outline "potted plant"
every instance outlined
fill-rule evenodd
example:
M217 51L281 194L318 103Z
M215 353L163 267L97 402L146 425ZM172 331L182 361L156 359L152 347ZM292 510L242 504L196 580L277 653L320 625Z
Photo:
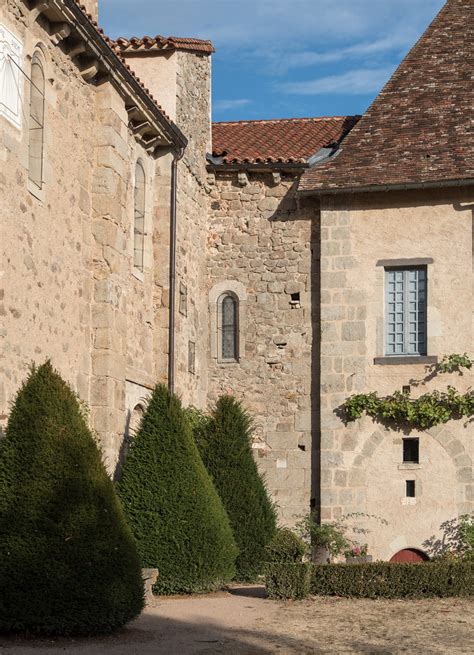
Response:
M346 559L346 563L357 563L372 562L372 556L368 555L368 545L366 544L363 545L353 544L352 548L348 549L344 553Z

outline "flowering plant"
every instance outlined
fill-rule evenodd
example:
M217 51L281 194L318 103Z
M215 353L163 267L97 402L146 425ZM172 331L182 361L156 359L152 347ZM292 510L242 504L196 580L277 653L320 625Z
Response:
M367 555L368 550L368 546L369 545L366 544L362 545L354 545L350 550L346 550L344 553L345 557L347 558L366 557Z

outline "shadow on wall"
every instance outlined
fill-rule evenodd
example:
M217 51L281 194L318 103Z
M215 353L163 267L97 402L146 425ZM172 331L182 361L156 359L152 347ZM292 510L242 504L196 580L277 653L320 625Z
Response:
M438 557L451 553L461 555L465 553L469 549L469 545L466 540L465 525L474 525L474 514L458 517L443 522L440 526L441 536L432 536L422 543L424 548L431 558Z

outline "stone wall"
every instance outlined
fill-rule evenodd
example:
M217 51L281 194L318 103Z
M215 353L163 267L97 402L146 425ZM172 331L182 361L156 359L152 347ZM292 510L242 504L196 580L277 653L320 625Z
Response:
M206 159L206 153L210 151L211 57L184 52L177 52L177 124L188 139L188 146L178 167L177 234L177 272L176 355L176 390L182 398L184 403L204 407L207 399L207 372L208 326L206 288L206 278L207 272L205 256L208 230L208 209ZM180 311L180 290L187 293L187 312ZM195 350L194 368L189 359L190 341ZM195 372L189 372L193 367Z
M0 415L5 423L10 404L31 362L41 363L48 357L91 407L91 424L100 436L109 470L114 472L134 410L157 380L166 380L167 362L169 287L169 235L171 158L167 150L157 157L146 152L131 133L124 100L116 88L105 80L98 86L88 85L63 51L54 45L41 20L33 22L21 3L12 11L2 10L1 21L24 43L23 118L20 130L0 116L0 182L2 198L0 306L2 353L0 384ZM28 181L28 126L29 86L27 79L33 53L39 46L44 63L46 82L45 106L44 183L42 190L34 189ZM145 227L145 263L143 273L133 268L134 231L134 180L137 160L141 160L146 176Z
M89 400L91 372L90 352L92 335L90 315L93 290L92 275L91 190L94 155L95 109L94 90L82 80L76 69L58 47L54 46L44 29L37 23L30 24L30 15L21 2L1 7L0 20L23 44L20 82L22 93L21 129L0 116L0 191L2 202L0 229L0 367L0 414L4 423L11 403L32 362L43 363L48 357L85 400ZM28 179L28 145L29 74L33 52L40 51L46 76L44 163L44 185L42 190L33 189Z
M414 395L435 389L445 390L449 383L464 391L474 383L473 372L431 377L423 365L376 365L373 359L384 355L384 267L376 264L380 260L431 258L434 262L428 265L428 354L439 358L452 353L473 353L472 309L473 305L472 251L473 235L472 195L461 191L370 194L323 199L321 214L321 505L323 520L336 519L349 512L364 512L384 517L390 523L386 528L368 520L367 527L373 531L365 538L375 558L388 559L403 548L424 548L423 542L433 534L437 535L442 522L474 509L472 466L473 449L472 424L456 421L424 432L389 430L367 418L346 426L334 412L350 394L376 391L384 396L410 384ZM420 437L420 465L402 464L402 437ZM405 498L406 479L416 479L416 499Z
M211 77L211 61L209 56L185 51L154 51L126 57L127 61L176 123L188 140L188 145L178 166L177 223L176 310L175 388L185 404L192 404L201 407L205 406L207 394L207 354L208 332L206 289L206 269L205 254L207 235L207 220L206 153L210 151ZM159 261L156 272L158 276L165 272L169 275L168 262ZM160 235L162 245L169 244L169 234ZM163 189L163 179L157 179L156 184L159 194ZM190 346L195 352L194 365L190 367ZM165 301L168 302L168 285L165 283ZM162 204L162 209L169 218L169 209Z
M210 194L210 215L208 249L208 287L210 303L211 342L219 338L216 332L217 297L224 291L243 289L240 300L241 351L238 363L219 362L216 348L210 344L209 373L209 401L213 402L222 393L231 393L243 402L256 421L255 451L260 469L265 475L272 495L278 506L281 519L290 524L309 510L312 481L312 426L315 416L318 374L312 346L313 335L317 335L317 306L319 262L317 204L295 199L295 175L283 173L280 181L274 179L271 173L250 175L248 184L240 184L238 174L217 172Z

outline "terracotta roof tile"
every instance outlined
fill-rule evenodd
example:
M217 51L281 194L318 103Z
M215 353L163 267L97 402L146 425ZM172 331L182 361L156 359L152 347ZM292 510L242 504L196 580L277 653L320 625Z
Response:
M237 163L306 163L308 159L322 148L334 146L340 142L358 121L359 116L344 116L342 117L325 117L213 123L212 127L213 149L213 157L222 157L222 163L228 164Z
M210 41L191 38L187 38L171 36L167 37L158 35L154 37L145 36L141 38L137 37L124 38L120 36L116 41L117 45L124 54L130 54L146 52L157 52L173 50L180 50L205 54L211 54L216 51Z
M474 0L449 0L422 37L410 52L377 98L345 141L338 156L334 160L311 169L302 176L299 188L304 191L358 189L380 186L438 183L474 179L474 56Z

